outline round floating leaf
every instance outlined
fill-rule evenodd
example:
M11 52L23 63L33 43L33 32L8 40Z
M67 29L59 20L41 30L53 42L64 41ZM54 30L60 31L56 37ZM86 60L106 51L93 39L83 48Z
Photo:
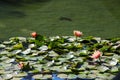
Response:
M96 80L112 80L113 76L112 74L106 73L100 73L96 75L98 76L97 77Z
M21 80L23 78L14 78L14 77L10 80Z
M68 75L66 74L58 74L58 77L66 79L65 78L67 79Z
M30 54L31 52L31 48L29 48L27 49L21 53L24 54L27 55L25 54Z
M5 48L6 46L7 45L1 44L0 43L0 48Z
M28 48L36 48L36 45L34 44L30 44L29 43Z
M19 49L20 50L15 50L10 53L17 54L22 52L23 51Z
M116 54L115 55L114 53L113 58L117 59L120 64L120 55Z
M109 70L109 68L105 66L99 66L98 69L100 72L105 72Z
M77 78L77 75L73 74L69 74L68 77L68 79L73 79Z
M44 51L48 50L48 47L45 45L44 45L39 48L37 49Z
M53 76L49 74L45 74L44 76L43 74L43 78L47 79L51 79L52 77Z
M59 56L55 51L51 51L47 53L49 53L49 56L54 57Z
M9 54L11 52L9 52L5 50L6 51L1 51L0 54L5 55L5 54Z
M74 55L73 54L69 54L65 56L67 57L65 58L70 59L74 57Z
M12 41L4 41L3 44L8 45L12 44Z
M11 74L6 74L4 77L5 80L9 80L13 78L13 75Z
M114 58L110 61L109 62L110 66L114 66L117 65L118 61L118 60Z
M120 71L119 70L118 67L111 67L113 68L109 71L112 73L116 73Z
M14 49L22 49L23 47L22 43L18 43L14 45L13 48Z
M16 78L21 78L26 76L28 74L26 73L19 73L13 76Z
M88 54L87 50L81 50L79 54L81 56L88 56Z
M83 73L81 73L77 75L79 77L77 78L86 79L87 77L87 75Z
M87 68L89 68L91 70L96 70L96 65L88 65Z
M9 59L5 62L8 63L16 62L15 61L15 59Z
M36 80L41 79L42 79L43 75L41 74L37 74L32 77Z
M6 71L2 69L1 71L0 69L0 75L4 74L5 72Z
M88 74L87 77L88 80L90 79L94 79L93 80L98 76L94 74Z
M116 53L104 53L104 56L112 56Z

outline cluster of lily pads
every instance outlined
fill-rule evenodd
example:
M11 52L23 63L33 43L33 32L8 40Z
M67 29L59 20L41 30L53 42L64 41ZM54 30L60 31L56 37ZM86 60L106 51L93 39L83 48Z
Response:
M119 72L120 72L120 38L106 39L102 39L99 37L88 36L88 37L67 36L63 36L47 37L37 34L36 36L36 34L32 36L34 37L13 37L11 38L7 41L1 41L0 44L0 80L21 80L24 78L28 78L26 77L28 74L32 74L32 78L36 80L55 80L53 76L53 74L57 74L57 78L58 77L62 79L74 79L78 78L81 79L106 80L112 80L113 77ZM98 49L101 53L98 58L95 58L91 57L94 53Z

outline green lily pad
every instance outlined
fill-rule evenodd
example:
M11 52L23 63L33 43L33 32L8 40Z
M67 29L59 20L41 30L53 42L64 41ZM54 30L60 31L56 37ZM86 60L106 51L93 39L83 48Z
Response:
M13 59L9 59L4 62L9 63L10 63L15 61L14 57Z
M116 73L120 71L119 70L118 67L111 67L113 68L109 71L112 73Z
M107 73L101 73L97 74L97 80L112 80L113 77L115 77L111 74Z
M104 56L112 56L116 53L104 53Z
M77 75L78 77L83 79L87 78L87 75L83 73L81 73Z
M119 60L115 59L117 58L112 58L111 62L110 60L109 62L110 66L114 66L117 65L117 64Z
M7 45L1 44L0 43L0 48L5 48L6 46Z
M14 45L13 48L13 49L17 50L15 49L22 49L23 47L22 43L18 43Z
M11 74L6 74L5 76L4 74L4 79L7 80L9 80L13 78L13 75Z
M99 66L98 69L100 72L105 72L109 70L109 68L105 66Z
M21 53L25 55L32 53L31 52L31 48L29 48L25 50Z
M37 74L32 77L37 80L42 78L44 76L41 74Z
M58 77L63 78L67 78L69 76L66 74L58 74Z
M59 56L55 51L51 51L47 53L49 53L49 56L54 57Z
M0 54L5 55L10 53L11 52L5 51L1 51Z
M22 72L24 73L19 73L13 76L16 78L19 78L24 77L28 74L26 73Z
M4 74L5 72L6 71L2 69L1 71L0 69L0 75Z
M47 79L51 79L52 77L53 76L49 74L45 74L44 76L43 74L43 78Z
M74 79L78 76L74 74L73 74L69 74L68 77L68 79Z
M88 54L87 50L81 50L79 54L81 56L88 56Z
M44 51L48 50L48 47L45 45L44 45L39 48L37 49Z
M8 45L12 44L12 41L4 41L3 44Z
M14 77L10 80L21 80L23 78L14 78Z

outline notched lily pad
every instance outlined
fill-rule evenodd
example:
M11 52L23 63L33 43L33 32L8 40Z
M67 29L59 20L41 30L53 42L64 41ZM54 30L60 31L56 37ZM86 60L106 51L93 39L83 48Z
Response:
M12 41L4 41L3 44L8 45L12 44Z
M23 49L23 47L22 43L18 43L14 45L13 48L14 50L19 49Z
M109 68L105 66L99 66L98 69L100 72L105 72L109 70Z
M44 45L39 48L37 49L44 51L48 50L48 47L45 45Z
M31 53L31 48L26 49L25 51L21 52L21 53L26 55Z
M116 53L104 53L104 56L112 56Z
M0 48L5 48L6 46L7 45L1 44L0 43Z
M68 79L73 79L77 78L77 75L73 74L69 74L68 77Z
M19 73L13 76L16 78L21 78L26 76L28 74L26 73Z
M87 50L81 50L79 54L79 56L88 56L88 54Z
M58 77L62 78L67 79L68 75L66 74L58 74Z
M37 80L42 78L44 76L41 74L37 74L32 77Z
M9 80L13 78L13 75L11 74L6 74L5 76L4 74L4 79L7 80Z
M111 67L113 68L109 71L112 73L116 73L120 71L119 70L117 67Z
M60 55L55 52L55 51L52 51L48 52L49 56L54 57L58 56Z

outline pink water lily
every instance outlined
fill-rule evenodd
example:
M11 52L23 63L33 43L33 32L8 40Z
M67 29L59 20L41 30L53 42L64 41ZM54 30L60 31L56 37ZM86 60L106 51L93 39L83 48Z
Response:
M36 38L38 34L36 32L32 32L31 35L33 38Z
M81 31L75 30L73 32L74 36L79 37L81 37L83 34Z
M24 63L23 62L19 62L18 66L21 70L24 66Z
M96 59L100 58L101 54L102 53L98 50L95 50L91 57L91 58Z

